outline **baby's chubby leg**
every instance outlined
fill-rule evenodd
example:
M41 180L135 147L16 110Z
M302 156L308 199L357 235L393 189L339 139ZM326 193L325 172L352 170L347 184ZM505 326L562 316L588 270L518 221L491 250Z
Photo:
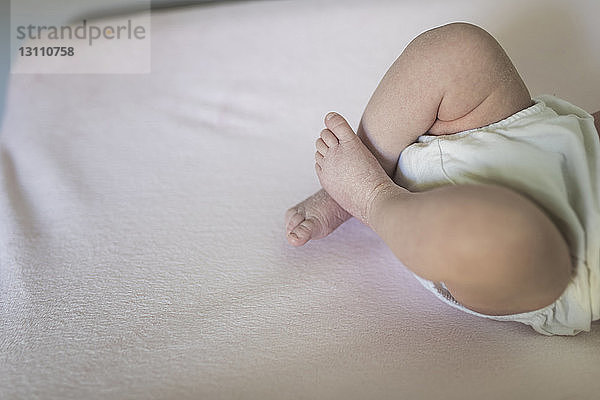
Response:
M531 101L528 91L512 64L500 46L488 33L477 27L467 24L450 24L425 32L413 40L389 69L372 96L366 108L357 132L360 138L390 176L394 173L400 152L424 133L439 134L452 133L482 126L502 119L530 105ZM350 217L323 189L288 210L286 214L286 230L288 241L294 245L301 245L312 239L317 239L327 235Z
M444 281L456 299L469 308L490 315L511 314L539 309L553 302L564 291L570 275L570 261L568 248L560 233L545 214L529 200L506 188L492 185L470 185L448 186L420 193L412 193L394 183L362 142L342 117L334 113L329 113L325 122L327 129L322 131L315 154L317 175L324 189L345 209L375 231L406 266L421 277L434 281Z
M388 71L369 102L356 136L343 118L336 114L329 114L325 129L317 141L316 170L326 194L321 193L323 203L331 201L373 228L407 267L424 278L434 281L444 281L456 299L467 307L483 313L499 315L528 311L550 304L562 293L568 281L571 267L567 246L560 233L544 213L529 200L506 188L488 185L444 187L421 193L411 193L393 183L388 176L393 174L401 151L421 134L447 134L478 127L498 121L532 104L528 91L507 56L495 40L482 29L466 24L451 24L424 33L413 41ZM301 244L307 240L305 236L294 243L292 222L287 239L294 244ZM288 221L299 219L293 207L288 213Z

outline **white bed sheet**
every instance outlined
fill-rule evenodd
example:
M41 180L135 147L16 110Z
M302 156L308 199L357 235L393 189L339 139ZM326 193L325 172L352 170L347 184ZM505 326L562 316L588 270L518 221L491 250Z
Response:
M199 399L432 398L463 399L596 399L600 390L600 330L597 322L591 331L572 338L541 336L525 325L484 320L450 308L424 290L372 231L355 221L348 222L328 238L295 250L286 243L283 228L283 211L320 187L313 171L313 144L327 110L337 110L356 125L366 102L384 72L412 37L431 27L455 20L474 22L491 31L505 47L533 93L553 93L594 112L600 105L599 3L595 1L506 1L430 1L297 1L227 4L154 13L152 23L152 73L148 75L12 75L0 144L0 399L156 398Z

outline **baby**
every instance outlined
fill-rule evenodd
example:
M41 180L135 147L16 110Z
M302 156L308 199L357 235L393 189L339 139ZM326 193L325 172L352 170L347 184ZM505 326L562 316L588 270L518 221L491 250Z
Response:
M600 111L593 117L581 109L550 95L533 99L517 71L497 41L481 28L466 23L456 23L429 30L412 41L387 72L367 105L356 134L341 115L331 112L325 118L325 126L316 142L315 169L323 189L286 211L286 238L294 246L325 237L353 215L374 230L423 285L447 303L466 312L488 318L524 322L543 334L573 335L590 329L590 322L600 318L600 143L598 138Z

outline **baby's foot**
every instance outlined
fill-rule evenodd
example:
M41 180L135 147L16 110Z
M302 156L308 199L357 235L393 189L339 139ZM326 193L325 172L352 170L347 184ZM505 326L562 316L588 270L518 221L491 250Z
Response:
M315 166L321 185L338 204L352 215L368 225L372 203L380 193L393 191L395 185L372 154L353 131L343 117L335 113L330 113L326 116L325 123L328 129L324 129L316 143Z
M342 208L329 196L325 190L321 189L310 197L286 211L286 230L288 242L295 246L301 246L311 239L319 239L328 235L340 225L352 216Z

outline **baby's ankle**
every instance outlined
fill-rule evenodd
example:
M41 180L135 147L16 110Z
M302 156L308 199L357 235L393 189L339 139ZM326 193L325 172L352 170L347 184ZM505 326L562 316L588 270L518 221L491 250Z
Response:
M386 218L385 212L389 205L406 199L410 195L409 191L397 185L391 180L382 183L375 188L372 192L367 203L364 214L361 219L363 223L373 228L373 225L377 225L379 221Z

